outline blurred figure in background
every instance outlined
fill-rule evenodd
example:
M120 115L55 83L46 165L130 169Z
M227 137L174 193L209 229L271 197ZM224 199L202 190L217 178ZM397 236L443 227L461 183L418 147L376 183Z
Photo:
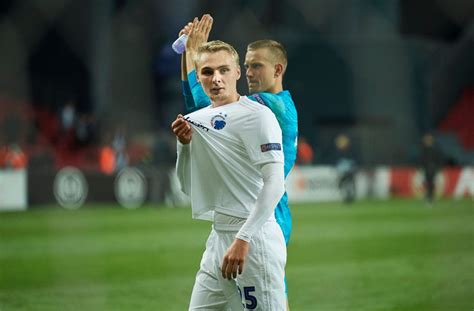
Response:
M77 119L75 126L75 131L76 139L77 143L81 146L85 146L93 142L95 134L96 128L96 124L95 115L88 113L82 113Z
M442 157L440 152L437 148L435 144L435 137L430 133L428 133L423 136L422 140L421 155L421 168L423 171L425 182L425 198L428 204L432 204L434 199L435 185L435 178L437 173L440 168L442 160Z
M22 150L18 144L14 143L7 146L0 147L0 168L5 169L22 169L27 167L28 161L26 154Z
M116 128L114 138L113 136L112 146L115 152L115 171L118 172L129 164L129 159L126 148L126 129L120 125Z
M335 138L336 154L337 154L335 167L338 173L339 178L338 185L344 200L347 203L351 203L355 199L356 191L355 181L356 165L355 159L352 150L351 141L349 137L344 134L340 134Z
M100 171L106 175L110 175L114 173L115 171L115 152L112 147L107 144L105 144L100 148L99 155L99 161Z
M76 104L74 100L70 98L61 109L60 115L62 130L66 133L70 131L74 128L76 119Z
M302 165L311 165L313 162L314 152L312 147L310 143L304 137L300 137L298 140L297 157L297 164Z
M101 172L108 175L115 173L117 173L128 165L129 161L129 157L127 152L126 143L125 128L120 125L115 128L114 133L110 132L106 133L103 139L103 143L100 149L99 154L99 164Z

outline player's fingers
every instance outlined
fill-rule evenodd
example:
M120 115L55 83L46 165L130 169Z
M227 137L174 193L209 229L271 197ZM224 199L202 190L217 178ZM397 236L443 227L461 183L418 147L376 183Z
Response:
M203 25L204 29L203 30L207 32L210 31L210 27L212 24L213 19L212 18L208 13L206 16L206 18Z
M182 114L178 114L175 120L175 121L172 122L172 125L175 124L179 123L183 121L183 116Z
M228 262L227 258L225 256L221 267L222 277L225 278L226 278L226 273Z
M227 265L226 275L228 280L231 280L233 276L235 269L234 271L235 267L235 262L233 261L231 261L230 264Z
M171 127L173 131L177 128L182 124L185 123L184 119L183 119L179 117L174 121L172 122Z
M199 21L197 17L195 17L193 21L192 29L193 31L197 31L198 27L197 29Z
M188 138L190 135L190 128L186 127L182 129L181 130L179 136L182 138Z
M204 14L199 24L199 31L201 32L205 32L207 28L207 26L211 18L212 17L208 14Z
M189 140L191 140L192 136L192 129L191 129L184 135L184 139Z
M188 26L188 25L184 27L183 32L184 33L188 35L189 35L191 27L192 26Z
M201 32L203 30L205 22L206 22L206 15L204 14L201 19L198 23L197 26L196 31Z
M213 18L209 15L205 22L204 27L204 31L206 36L208 36L212 28L213 20Z
M239 264L238 271L239 275L243 273L245 261L243 259Z
M179 122L172 127L173 132L177 135L179 135L184 132L184 130L186 127L186 123L181 121L182 122Z
M225 257L224 262L222 268L222 273L224 278L230 280L232 275L232 269L234 264L232 259L230 259L227 257Z
M231 264L229 261L227 261L225 267L223 265L223 269L222 274L224 279L228 279L228 270Z
M189 23L183 27L179 33L179 37L180 36L183 34L189 35L192 24L193 23Z
M234 280L237 276L237 273L239 269L239 263L237 262L235 262L234 266L233 264L232 273L232 277Z
M240 264L240 260L238 260L236 259L233 264L231 271L231 276L233 279L237 278L238 273Z
M172 131L174 132L175 130L178 126L180 121L178 120L176 120L172 122L171 127Z
M194 24L192 24L186 27L188 27L188 35L191 35L194 30Z
M189 128L187 124L183 124L183 126L180 126L176 131L176 135L179 137L185 137L185 135L189 132Z

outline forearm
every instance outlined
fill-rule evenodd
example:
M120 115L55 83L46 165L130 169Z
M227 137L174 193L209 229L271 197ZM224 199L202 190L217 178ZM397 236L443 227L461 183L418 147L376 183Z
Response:
M185 66L186 66L185 70L186 74L188 74L196 70L195 62L194 59L196 54L194 50L192 49L188 49L186 52L186 57L184 58L185 62Z
M181 80L183 81L187 81L187 71L186 54L186 50L181 56Z
M189 113L194 111L198 109L198 106L195 101L190 87L188 81L181 81L182 87L182 91L185 107L186 113Z
M182 144L177 140L177 155L176 170L177 176L181 186L181 190L185 193L189 195L190 193L190 159L191 161L190 152L190 144L185 144L187 145Z
M257 199L255 207L251 212L248 218L236 236L236 238L249 242L254 234L255 234L272 215L277 204L283 195L285 190L284 187L284 168L283 163L268 163L263 165L261 170L264 182L264 185Z
M210 99L205 92L201 84L197 79L197 75L195 69L188 74L188 84L192 98L192 105L191 102L186 107L192 110L189 111L194 111L208 106L211 104Z

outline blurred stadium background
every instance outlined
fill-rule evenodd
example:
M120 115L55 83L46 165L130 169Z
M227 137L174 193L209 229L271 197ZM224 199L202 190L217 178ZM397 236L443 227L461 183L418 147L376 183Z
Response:
M288 274L292 310L471 310L474 306L474 226L474 0L242 0L238 1L74 0L1 0L0 5L0 310L136 310L185 310L209 224L192 221L188 207L188 200L178 190L173 171L175 160L175 140L168 125L184 108L179 80L179 58L170 47L181 27L195 16L210 13L215 19L210 39L221 39L234 45L243 59L247 43L267 37L282 42L288 50L289 63L284 86L291 91L299 112L300 145L297 165L287 183L296 225L289 251ZM426 184L423 172L428 161L435 167L435 203L425 202ZM428 156L422 140L431 134L435 143ZM238 82L242 95L247 91L244 78Z

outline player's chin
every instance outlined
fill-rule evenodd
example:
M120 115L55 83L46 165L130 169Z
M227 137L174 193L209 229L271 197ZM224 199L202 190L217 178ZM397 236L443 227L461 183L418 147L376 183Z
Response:
M258 84L256 83L249 83L248 86L249 92L252 94L256 93L261 92L261 91Z
M215 102L219 102L224 100L226 96L223 94L211 94L210 99Z
M257 88L250 86L247 88L249 89L249 93L252 94L257 93L258 92Z

